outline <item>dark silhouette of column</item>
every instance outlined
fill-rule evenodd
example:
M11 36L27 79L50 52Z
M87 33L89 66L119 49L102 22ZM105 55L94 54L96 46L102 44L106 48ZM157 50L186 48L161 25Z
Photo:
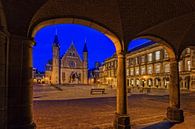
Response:
M125 53L122 53L122 52L117 55L118 56L118 60L117 77L117 110L115 118L114 127L117 129L130 129L130 119L127 113L127 92L126 81L125 64Z
M179 76L178 61L175 59L170 59L170 76L169 93L169 106L167 110L167 118L172 121L175 122L183 122L184 120L183 112L180 108L180 95L179 80Z
M6 129L7 127L7 62L8 64L7 59L7 51L8 43L6 34L3 30L3 27L2 29L0 25L0 129Z
M35 124L33 123L32 110L32 89L33 91L32 82L32 51L33 41L20 36L16 36L12 35L10 37L9 57L8 80L8 128L11 129L33 129L35 128Z

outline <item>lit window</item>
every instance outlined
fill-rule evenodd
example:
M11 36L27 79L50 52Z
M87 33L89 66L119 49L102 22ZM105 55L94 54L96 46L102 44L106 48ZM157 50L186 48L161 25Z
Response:
M135 59L135 63L137 66L138 62L138 57L136 57Z
M149 79L148 81L148 85L151 86L152 84L152 79Z
M155 58L156 60L160 60L160 51L156 51L155 54Z
M129 69L126 69L126 75L129 76Z
M145 73L145 66L141 67L141 75L144 75Z
M166 50L164 50L164 59L167 59L168 58L168 54Z
M148 56L148 61L151 62L152 60L152 53L149 53Z
M129 65L129 60L127 58L126 63L127 68Z
M140 81L137 79L136 81L136 85L139 86Z
M134 73L134 69L132 67L130 70L130 75L132 75L133 77Z
M145 61L145 56L141 56L141 63L144 63Z
M190 71L191 69L191 61L189 59L187 62L187 70Z
M170 64L165 64L164 67L165 74L166 73L170 72Z
M138 75L139 75L139 67L135 68L135 74Z
M134 85L134 81L135 80L131 79L131 85Z
M152 74L153 73L152 66L151 65L147 67L148 73L148 74Z
M155 66L155 73L160 73L160 64L156 65Z
M133 59L129 59L130 66L131 65L135 64L133 63Z

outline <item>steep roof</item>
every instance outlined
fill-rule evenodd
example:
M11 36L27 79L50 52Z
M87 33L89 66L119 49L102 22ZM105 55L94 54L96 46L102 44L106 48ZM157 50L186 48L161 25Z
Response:
M75 52L75 56L78 56L80 61L82 61L80 55L79 55L77 50L75 46L73 40L69 47L67 51L65 53L61 58L62 59L66 57L67 56L69 56L67 55L71 52L69 51L74 51Z

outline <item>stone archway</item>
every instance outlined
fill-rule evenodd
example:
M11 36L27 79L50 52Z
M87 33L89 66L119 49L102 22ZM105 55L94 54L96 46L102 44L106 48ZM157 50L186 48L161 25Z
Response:
M83 25L91 28L97 30L102 33L112 41L116 49L116 51L118 58L117 81L118 81L117 92L117 97L116 114L114 124L115 128L125 127L126 128L130 128L130 121L129 117L127 113L127 96L126 90L125 66L125 57L123 41L122 43L119 38L113 33L107 29L101 26L94 22L83 19L75 18L56 18L54 19L47 20L35 25L34 24L32 29L30 26L29 30L28 35L29 36L33 39L36 33L42 28L49 25L56 24L67 24L65 23L78 24ZM30 53L28 54L33 54L29 51ZM30 57L29 60L32 60ZM31 42L33 41L28 41Z
M169 106L167 109L167 119L171 120L169 121L179 122L183 122L184 119L183 112L180 108L180 97L179 80L179 71L178 66L179 56L179 51L173 48L175 47L171 46L171 43L170 43L164 39L157 36L152 35L148 34L149 35L145 34L143 35L138 35L137 38L144 38L149 39L157 43L161 43L168 54L170 61L170 73L169 90ZM158 82L161 83L160 78L157 78ZM154 85L156 85L156 79L154 79Z
M116 49L116 52L119 53L124 50L123 45L124 47L123 42L121 42L119 38L113 33L107 29L101 26L94 22L88 20L77 18L54 18L56 19L51 19L43 21L38 24L31 25L30 29L29 27L28 35L29 37L34 38L35 34L42 28L46 26L57 24L77 24L85 26L96 30L102 33L112 41Z

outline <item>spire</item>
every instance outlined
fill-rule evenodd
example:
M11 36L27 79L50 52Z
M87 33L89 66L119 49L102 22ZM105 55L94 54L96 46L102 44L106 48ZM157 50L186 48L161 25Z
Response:
M56 30L54 39L53 44L54 45L59 47L59 41L57 33L57 28Z
M88 52L86 41L86 38L85 40L85 44L84 45L83 52Z
M71 41L70 48L75 48L75 46L73 41Z

